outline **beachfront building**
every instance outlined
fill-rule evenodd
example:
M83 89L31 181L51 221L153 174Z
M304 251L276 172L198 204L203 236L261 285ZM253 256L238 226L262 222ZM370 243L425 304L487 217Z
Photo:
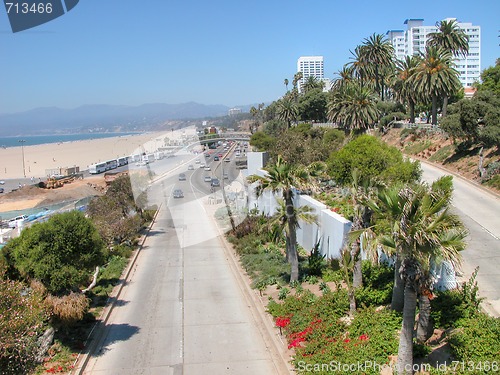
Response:
M407 26L407 30L389 30L386 34L388 38L394 46L396 58L402 59L406 56L410 56L424 52L430 33L437 32L438 26L424 26L424 19L408 19L403 23ZM471 23L457 22L458 27L464 31L469 38L469 52L465 57L460 56L455 59L455 68L460 74L459 79L463 87L471 87L474 82L479 80L480 76L480 26L476 26ZM457 20L453 18L447 18L446 21Z
M297 72L302 72L302 79L298 83L298 88L299 92L302 92L302 87L309 77L315 77L319 80L324 81L324 60L323 56L301 56L297 61Z

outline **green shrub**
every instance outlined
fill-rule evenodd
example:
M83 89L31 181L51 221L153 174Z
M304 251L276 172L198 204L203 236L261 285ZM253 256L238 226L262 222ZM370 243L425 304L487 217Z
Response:
M483 363L487 361L498 361L500 357L500 319L487 316L486 314L480 313L471 318L465 318L460 321L460 328L450 337L449 341L456 360L461 361L471 361L476 364ZM477 368L475 373L492 373L496 371L478 371Z

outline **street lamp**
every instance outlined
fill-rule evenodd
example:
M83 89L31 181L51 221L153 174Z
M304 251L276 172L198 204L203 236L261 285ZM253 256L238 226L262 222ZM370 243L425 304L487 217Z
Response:
M25 140L20 140L17 142L21 143L22 151L23 167L23 174L26 179L25 166L24 149L24 143L27 141Z

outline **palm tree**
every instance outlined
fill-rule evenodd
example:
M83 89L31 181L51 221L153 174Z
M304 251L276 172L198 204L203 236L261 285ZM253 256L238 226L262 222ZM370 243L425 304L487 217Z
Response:
M383 102L384 99L384 79L382 72L387 71L386 67L392 69L393 63L394 49L390 41L383 36L383 35L375 33L368 38L365 37L363 45L360 51L365 62L371 67L369 71L373 72L375 84L375 90Z
M281 194L285 205L284 210L286 218L286 223L288 227L287 234L287 247L286 251L288 260L291 265L290 281L294 281L298 280L299 274L298 259L296 237L296 230L298 227L299 213L293 204L294 192L294 188L300 189L307 188L314 188L316 184L314 178L320 174L324 168L323 163L314 163L307 167L297 166L288 163L279 155L275 164L266 169L267 176L252 175L248 177L248 182L253 183L258 183L255 193L259 196L266 190Z
M448 212L449 204L449 198L441 195L426 186L421 185L414 188L406 187L399 189L394 204L385 211L392 212L389 216L392 223L386 234L379 237L379 243L385 248L389 248L397 253L402 265L398 270L404 283L404 296L403 319L398 352L398 373L403 374L413 372L404 370L413 368L413 334L418 291L422 290L422 284L427 281L425 274L426 259L443 259L456 264L460 259L459 251L463 248L466 233L456 216L452 215ZM394 187L389 189L389 196L393 197Z
M459 27L456 20L444 20L435 24L439 28L438 32L430 33L427 45L436 47L437 48L442 48L452 53L453 57L463 56L467 55L469 48L469 36L461 29ZM444 95L442 115L445 116L447 111L448 95Z
M298 108L295 102L290 95L287 95L281 99L277 103L277 111L278 119L285 122L287 124L287 128L291 127L292 122L296 121L298 114Z
M314 89L323 89L324 87L324 82L319 80L317 77L313 76L309 76L306 80L303 86L304 93L306 93Z
M288 92L288 87L289 81L286 77L284 80L284 83L286 87L286 91Z
M316 215L312 214L312 208L308 206L293 207L294 213L290 216L287 212L287 207L283 199L277 198L278 206L277 212L274 214L268 222L268 226L263 227L270 232L275 242L278 242L284 232L287 246L292 240L293 235L290 230L289 216L298 218L295 222L292 222L292 226L295 225L295 231L300 228L299 221L309 224L315 223L317 219ZM289 251L286 254L288 262L290 262L289 255Z
M351 55L350 59L353 60L345 65L352 70L352 72L359 80L360 84L362 87L370 83L369 81L372 71L371 69L373 68L368 62L364 53L364 46L357 46L354 51L350 51Z
M351 131L358 130L366 130L379 119L380 112L376 105L376 98L371 90L366 87L362 87L359 82L354 82L341 89L333 91L328 104L328 116L331 121L340 123L344 128Z
M427 46L425 54L423 54L420 64L416 67L415 72L410 79L410 84L414 85L417 92L421 94L424 99L431 98L432 104L432 124L437 125L437 104L438 98L449 95L459 90L461 86L460 82L458 78L459 74L452 66L452 56L450 52L440 48Z
M415 105L419 96L416 90L411 78L415 73L416 69L420 62L420 58L415 55L411 56L406 56L404 60L397 60L396 65L396 80L394 85L396 89L396 95L401 101L407 103L410 111L410 123L415 123Z
M429 34L428 37L427 45L439 48L440 47L451 52L455 57L467 55L469 48L469 36L460 28L455 20L444 20L436 23L436 27L438 27L438 31Z
M333 92L334 90L340 90L345 86L353 81L354 79L353 67L352 66L344 65L343 68L336 73L339 77L338 78L334 80L332 87Z

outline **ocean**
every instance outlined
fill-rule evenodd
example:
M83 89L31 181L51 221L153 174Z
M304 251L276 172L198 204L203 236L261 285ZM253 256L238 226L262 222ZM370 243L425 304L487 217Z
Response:
M17 147L22 145L26 146L45 144L66 142L84 140L96 139L113 137L130 135L133 134L138 134L136 133L87 133L83 134L52 135L27 136L23 137L0 137L0 148Z

